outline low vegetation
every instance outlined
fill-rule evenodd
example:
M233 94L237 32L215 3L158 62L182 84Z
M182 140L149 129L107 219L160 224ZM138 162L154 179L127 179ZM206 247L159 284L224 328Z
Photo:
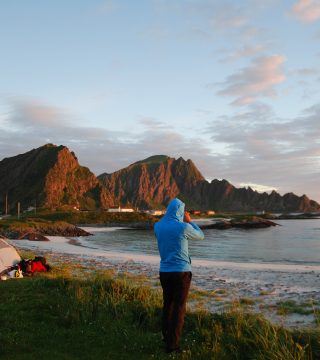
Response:
M74 225L79 224L110 224L108 225L116 224L137 223L141 222L146 223L153 223L158 220L158 217L152 216L142 213L135 212L131 213L113 213L105 211L69 211L71 210L63 211L65 210L57 211L44 210L36 213L31 213L24 216L28 219L38 218L51 221L65 221L69 223Z
M319 310L314 302L307 302L299 303L294 300L285 300L287 301L278 302L277 305L277 309L278 313L282 315L293 314L307 315L314 314L318 314Z
M36 212L22 214L19 218L14 216L0 220L0 235L14 239L26 237L33 240L34 234L41 236L51 235L66 236L84 236L88 234L75 225L95 225L118 226L129 224L133 227L144 229L152 228L153 223L160 218L146 214L138 213L111 213L103 211L90 211L86 212L78 211L61 211L44 210Z
M143 280L122 275L117 277L113 271L93 271L89 267L76 265L60 265L54 267L52 272L33 277L0 282L0 316L1 320L0 335L0 358L9 360L13 358L24 359L44 358L53 359L167 359L168 355L164 353L160 334L161 303L161 293L159 289L146 286ZM271 324L260 315L249 314L235 309L218 314L211 314L203 310L187 313L182 346L184 350L183 354L172 355L168 358L185 359L282 359L320 359L320 331L306 332L293 332Z

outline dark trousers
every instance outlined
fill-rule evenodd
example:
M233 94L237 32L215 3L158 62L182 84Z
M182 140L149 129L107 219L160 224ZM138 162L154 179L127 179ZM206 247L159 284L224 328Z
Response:
M182 331L186 309L186 303L192 276L192 272L160 272L160 280L163 291L163 304L162 327L162 332L167 350L170 350L178 348Z

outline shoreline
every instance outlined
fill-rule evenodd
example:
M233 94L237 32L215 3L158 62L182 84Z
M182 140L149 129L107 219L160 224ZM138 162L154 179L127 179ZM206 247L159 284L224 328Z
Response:
M192 259L193 275L189 305L190 308L201 308L214 312L220 312L240 304L245 311L251 311L261 313L269 320L275 323L281 324L288 328L316 328L316 312L320 311L320 290L314 286L320 281L320 266L296 265L291 264L237 263L221 261L209 261L197 259ZM114 269L118 273L130 273L134 275L143 275L149 280L149 285L159 287L158 273L160 256L132 253L104 251L86 247L74 239L59 237L49 237L50 242L41 242L26 240L10 240L8 241L18 249L29 250L39 254L46 255L53 265L62 261L66 263L80 264L86 264L98 269ZM301 310L284 314L278 309L289 303L297 306Z

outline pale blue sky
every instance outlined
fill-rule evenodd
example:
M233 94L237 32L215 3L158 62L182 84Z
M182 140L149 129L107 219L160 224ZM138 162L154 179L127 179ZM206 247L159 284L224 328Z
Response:
M164 154L174 157L191 158L208 179L225 178L237 186L251 185L258 190L276 188L282 194L292 191L300 195L305 194L319 202L320 159L320 0L314 0L181 1L167 0L132 1L76 0L61 1L22 0L0 2L0 42L1 46L0 69L0 159L21 153L49 142L66 145L77 154L81 164L87 166L97 174L114 171L136 161L155 154Z

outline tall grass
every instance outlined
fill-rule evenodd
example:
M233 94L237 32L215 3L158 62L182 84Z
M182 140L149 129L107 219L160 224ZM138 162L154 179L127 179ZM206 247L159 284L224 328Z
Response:
M138 285L128 278L115 278L113 272L102 272L86 279L76 278L59 270L50 274L28 279L0 282L0 316L1 320L0 335L0 359L31 359L42 357L49 359L162 359L169 358L163 351L160 331L161 311L161 291L142 285ZM281 327L274 326L259 315L248 314L238 309L233 309L227 312L219 314L210 314L204 311L191 312L187 313L182 344L185 352L171 357L185 359L260 359L280 360L320 359L319 332L305 333L291 332Z

